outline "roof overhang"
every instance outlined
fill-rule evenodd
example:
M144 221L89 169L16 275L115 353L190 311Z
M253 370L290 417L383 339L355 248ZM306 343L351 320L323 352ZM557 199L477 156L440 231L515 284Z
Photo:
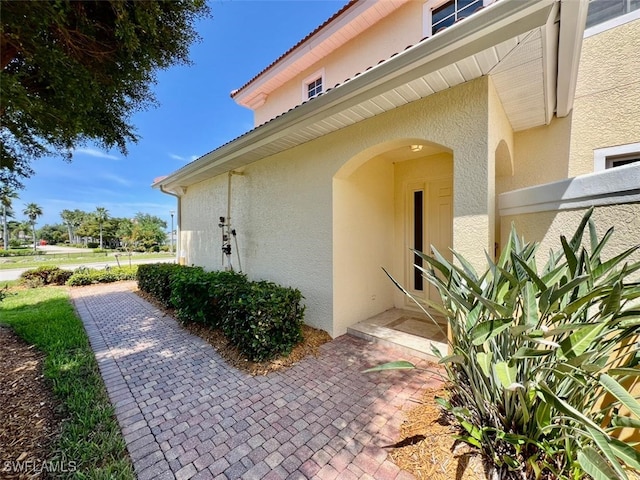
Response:
M461 83L486 75L491 75L512 127L517 131L549 123L557 107L560 117L571 111L586 12L583 2L561 2L557 0L505 0L496 3L440 33L423 41L312 99L300 105L192 162L153 185L163 190L183 194L188 186L307 142L347 126Z
M366 0L348 2L339 12L293 47L243 86L231 92L231 97L239 104L251 109L256 108L262 104L270 93L288 81L294 78L373 25L410 0L386 0L382 2Z

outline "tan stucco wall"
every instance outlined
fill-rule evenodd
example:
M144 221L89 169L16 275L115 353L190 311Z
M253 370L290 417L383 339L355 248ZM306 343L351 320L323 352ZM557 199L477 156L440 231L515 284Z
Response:
M573 117L573 128L571 140L571 158L568 173L569 177L592 172L594 167L593 162L593 150L636 142L640 140L640 19L628 23L584 39L577 83Z
M542 264L547 261L549 249L557 250L561 249L560 236L572 237L586 209L575 209L552 212L541 212L516 216L506 216L502 218L502 227L503 241L507 239L512 223L515 224L518 234L529 242L535 241L540 243L537 259ZM604 251L603 258L609 258L634 245L640 244L640 203L596 207L592 217L596 226L599 239L612 226L615 230ZM635 252L630 260L640 260L640 252ZM589 235L587 230L584 241L588 241Z
M391 268L394 256L394 192L393 185L394 171L393 164L381 157L377 157L358 168L349 178L335 178L333 184L333 252L334 258L333 279L334 303L333 307L334 327L336 331L344 332L349 325L393 307L393 287L381 267Z
M418 42L422 37L422 2L410 1L341 47L274 91L270 93L265 103L254 111L254 125L259 125L302 103L302 82L310 75L324 67L325 77L324 89L331 88L389 57Z
M336 336L345 332L345 325L333 325L334 265L355 252L346 250L335 253L332 243L334 201L333 178L344 167L353 171L381 152L381 145L396 145L400 139L421 140L442 145L454 153L454 248L468 257L473 264L484 265L484 249L489 247L487 182L481 181L488 176L490 158L487 153L488 79L481 78L367 120L247 166L243 176L233 176L232 220L237 231L244 269L251 278L263 278L299 288L306 297L306 321ZM221 267L219 216L226 215L226 174L189 187L182 201L181 235L188 262L212 269ZM370 295L352 301L371 302Z
M489 215L488 219L491 236L489 240L490 246L500 241L500 226L499 213L497 209L496 199L499 192L499 181L504 178L511 178L514 170L514 133L508 118L493 83L489 77L488 101L489 115L488 142L488 154L493 160L489 164L487 195L488 195ZM489 255L493 255L498 251L494 248L488 250Z
M543 184L568 178L569 146L571 131L571 116L563 118L554 117L549 125L514 133L513 174L512 176L504 175L498 176L496 186L497 194L530 186Z
M640 51L640 19L584 39L577 82L574 109L568 117L560 118L554 117L549 125L518 132L513 135L513 175L501 175L496 171L496 194L535 185L539 185L593 172L594 166L594 149L640 142L640 56L634 53Z

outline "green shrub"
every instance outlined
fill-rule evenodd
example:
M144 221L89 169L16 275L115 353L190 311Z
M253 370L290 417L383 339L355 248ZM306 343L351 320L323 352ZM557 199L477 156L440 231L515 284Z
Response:
M82 267L73 272L67 281L66 284L70 286L82 286L100 283L108 283L127 280L135 280L136 278L137 265L130 266L118 267L113 267L102 270L90 269Z
M169 263L156 263L154 264L144 264L139 266L136 277L140 290L151 295L166 307L172 306L171 301L171 295L172 291L171 284L173 275L182 269L187 268L180 265Z
M288 355L293 347L302 340L302 332L301 328L304 311L304 307L300 305L302 298L300 291L280 286L270 282L251 282L248 287L239 291L239 295L231 302L230 309L223 322L222 328L224 333L240 351L253 361L262 361L270 359L280 354Z
M0 257L12 257L31 256L35 254L32 248L11 248L7 250L0 249Z
M489 269L479 276L462 256L454 254L459 264L452 264L435 251L433 257L418 253L425 260L424 277L440 291L444 305L430 305L448 319L453 338L450 356L434 351L445 368L450 385L451 400L442 400L443 407L457 419L464 432L460 438L477 447L491 459L503 479L534 478L581 479L586 473L595 479L627 479L624 467L640 471L640 452L610 435L622 426L640 431L640 404L625 387L639 376L640 284L628 277L640 269L640 262L625 263L637 247L631 248L607 260L600 258L603 248L611 236L612 228L599 240L589 210L571 240L561 236L562 250L555 252L540 272L535 264L536 245L526 244L512 231L509 241L497 262L489 262ZM580 246L588 224L588 247ZM396 362L392 367L409 368L408 362ZM619 415L623 406L630 411L628 416Z
M229 303L236 295L236 291L246 287L248 282L245 276L238 273L221 271L205 272L201 267L183 267L173 276L171 303L176 309L176 315L180 321L186 322L190 321L207 325L213 328L221 328L229 313Z
M93 249L99 248L99 243L97 242L87 242L86 247L86 248Z
M143 269L138 277L140 288L164 302L170 291L170 304L176 308L176 317L183 322L197 322L221 330L230 341L251 360L260 361L269 359L279 354L288 354L294 346L302 340L301 328L304 309L301 305L302 295L298 290L282 287L270 282L249 282L244 274L223 271L205 272L201 267L163 267L158 265Z
M60 269L58 266L52 265L42 265L36 268L24 271L20 276L20 284L21 284L30 288L36 288L52 284L53 285L64 285L67 280L71 277L72 272Z
M0 302L2 302L9 294L8 285L3 286L5 287L0 287Z
M48 284L60 285L64 285L72 275L72 271L60 269L59 268L50 272L48 279Z

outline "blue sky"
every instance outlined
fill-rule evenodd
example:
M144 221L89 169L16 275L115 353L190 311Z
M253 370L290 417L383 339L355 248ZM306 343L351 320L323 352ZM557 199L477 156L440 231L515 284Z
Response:
M132 217L137 212L149 213L170 221L170 211L175 208L175 199L150 188L153 178L171 173L192 160L233 139L252 128L253 118L251 111L236 104L229 96L231 90L238 88L341 8L346 1L322 0L294 0L284 1L262 0L209 0L213 17L196 24L202 41L192 46L191 53L192 65L159 72L154 90L160 106L135 115L131 120L141 138L138 143L129 145L126 158L116 150L106 152L90 144L76 150L72 164L53 158L41 159L33 164L36 174L25 182L25 189L19 192L20 198L13 203L19 220L25 204L34 202L42 207L44 214L38 221L38 226L61 222L59 214L62 209L81 209L89 212L99 206L107 208L111 216Z

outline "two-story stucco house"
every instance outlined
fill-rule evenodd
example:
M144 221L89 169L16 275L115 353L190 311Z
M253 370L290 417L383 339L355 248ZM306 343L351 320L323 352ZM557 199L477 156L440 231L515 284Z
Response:
M416 272L411 248L426 250L433 244L443 253L452 248L483 269L486 253L494 255L514 223L527 240L542 241L543 251L563 233L574 229L586 206L597 205L596 220L600 226L616 225L618 243L613 248L640 242L640 165L640 114L640 1L516 0L356 0L349 3L300 42L231 94L237 103L254 111L255 128L156 182L153 186L178 197L179 253L183 262L211 269L225 268L218 217L231 217L243 271L254 279L267 279L299 288L306 298L306 322L338 336L357 323L386 312L412 308L383 273L382 266L416 294L429 298L436 295ZM235 246L231 257L237 269Z

